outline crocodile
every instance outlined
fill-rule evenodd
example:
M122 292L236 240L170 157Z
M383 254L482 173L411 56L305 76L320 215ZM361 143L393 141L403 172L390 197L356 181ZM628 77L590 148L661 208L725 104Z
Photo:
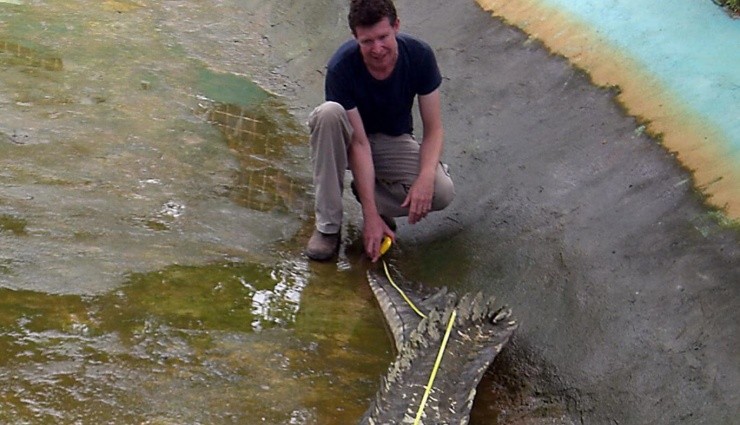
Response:
M368 281L382 312L392 337L397 354L386 375L381 378L380 389L358 424L365 425L406 424L468 424L477 386L486 370L517 328L517 323L511 318L511 309L496 306L495 298L478 293L459 296L445 288L430 291L421 286L412 288L405 281L402 287L389 277L387 267L385 275L372 270L368 272ZM428 385L441 351L441 360L432 384ZM453 320L448 338L444 338L451 318Z

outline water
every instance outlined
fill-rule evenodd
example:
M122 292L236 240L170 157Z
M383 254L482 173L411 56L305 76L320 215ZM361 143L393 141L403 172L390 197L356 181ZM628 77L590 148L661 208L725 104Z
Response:
M253 83L249 73L263 66L254 57L264 50L259 33L227 28L222 31L239 33L237 40L206 28L218 26L223 13L188 2L153 4L113 1L0 1L0 346L0 423L118 423L171 424L192 423L343 424L355 422L366 408L392 356L380 313L364 283L365 266L356 247L336 264L318 265L303 261L299 249L309 230L311 205L305 132L276 97ZM243 43L243 56L221 57L212 40ZM270 7L253 2L241 5L257 23Z
M173 266L157 272L133 275L121 288L102 296L51 295L28 291L0 290L0 413L0 423L136 423L159 424L203 423L332 424L353 423L362 413L390 356L384 344L385 330L368 294L360 294L350 281L360 277L351 273L335 283L306 279L305 264L278 263L271 267L260 264L225 264L202 267Z
M292 192L282 194L283 186L267 189L292 199L279 205L275 197L258 212L242 208L254 204L253 180L261 173L260 185L266 187L287 174L285 167L304 158L281 153L305 142L294 123L286 127L287 114L277 111L269 95L242 76L219 72L211 65L185 55L175 34L165 32L162 22L168 11L142 8L126 2L54 2L48 5L2 6L2 90L0 94L3 121L0 125L2 184L0 215L4 222L25 223L22 237L4 237L2 260L11 271L0 276L2 286L66 293L86 293L110 290L121 283L126 272L149 271L171 264L195 264L261 251L267 245L298 229L306 204L307 178L296 175L281 180L292 186ZM229 109L227 105L259 126L254 137L224 137L224 127L206 123L213 111ZM235 105L234 93L242 103Z

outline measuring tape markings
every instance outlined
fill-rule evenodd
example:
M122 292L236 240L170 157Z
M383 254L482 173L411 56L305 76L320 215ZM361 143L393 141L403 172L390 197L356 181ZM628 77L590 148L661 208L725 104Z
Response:
M430 394L448 341L456 316L456 310L453 310L450 316L445 333L427 384L413 425L419 425L421 422L421 417ZM391 276L386 261L382 260L383 265L386 276L389 281L411 308L421 317L425 319L428 317L421 312L405 293L393 280ZM385 245L381 252L383 255L390 247L390 239L386 236L383 241Z

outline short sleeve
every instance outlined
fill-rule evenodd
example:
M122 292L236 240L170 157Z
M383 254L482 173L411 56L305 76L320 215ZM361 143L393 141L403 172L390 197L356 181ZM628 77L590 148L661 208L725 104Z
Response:
M422 71L418 80L418 85L416 89L417 94L421 95L425 95L430 93L437 89L441 84L442 80L440 71L433 50L428 45L424 45L419 58L419 65L415 68Z
M334 71L329 70L325 79L325 101L333 101L340 104L347 110L353 109L357 106L352 97L351 86L348 82L346 77Z

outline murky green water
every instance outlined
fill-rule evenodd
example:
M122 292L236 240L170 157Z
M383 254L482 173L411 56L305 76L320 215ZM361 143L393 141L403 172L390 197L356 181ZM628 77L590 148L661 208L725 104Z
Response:
M246 61L245 72L260 65L248 59L258 51L259 35L241 33L245 56L209 61L210 43L221 34L206 28L223 24L209 5L201 2L65 1L0 1L0 423L151 424L243 423L352 424L363 413L392 355L380 314L367 288L359 252L343 254L338 264L312 265L301 258L300 245L309 230L311 203L305 133L279 100L251 82L249 76L227 71ZM254 19L259 21L260 2L246 2Z
M275 100L244 77L219 71L217 66L186 55L175 32L167 32L169 10L140 7L130 2L54 2L15 6L0 3L0 106L3 118L0 122L0 215L4 228L11 228L14 237L3 236L2 262L10 272L0 275L2 286L65 293L101 292L115 288L127 273L151 271L172 264L195 264L252 254L298 230L306 210L307 178L297 175L305 137ZM221 125L208 124L209 118Z
M377 343L387 336L368 295L360 293L350 282L361 277L347 272L344 281L324 284L319 273L310 273L305 264L285 262L273 265L235 263L196 267L172 266L153 273L133 275L121 288L100 296L52 295L29 291L0 290L0 419L0 423L139 423L166 424L199 423L335 424L355 422L364 409L389 358L387 347Z

